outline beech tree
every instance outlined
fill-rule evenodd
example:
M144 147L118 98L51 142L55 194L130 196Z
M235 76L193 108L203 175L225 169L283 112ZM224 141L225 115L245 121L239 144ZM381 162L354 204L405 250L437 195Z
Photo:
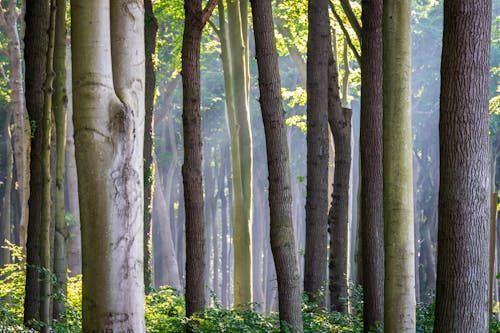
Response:
M144 55L144 8L142 2L121 0L72 0L72 52L74 113L73 117L82 231L83 311L83 331L144 331L143 228L143 164L145 60Z
M278 284L279 313L283 332L286 331L284 323L288 324L291 332L303 332L302 321L300 287L300 277L297 264L291 203L291 187L289 157L284 112L281 97L281 89L277 49L275 40L271 0L252 0L252 13L256 47L256 56L259 74L260 102L266 137L266 145L269 179L269 203L271 219L270 224L271 245L276 271Z
M488 101L489 60L492 1L488 0L473 1L469 0L452 1L446 0L444 4L444 24L441 69L440 120L440 175L437 279L435 323L434 328L435 332L488 332L489 308L489 270L488 265L489 243L489 172Z

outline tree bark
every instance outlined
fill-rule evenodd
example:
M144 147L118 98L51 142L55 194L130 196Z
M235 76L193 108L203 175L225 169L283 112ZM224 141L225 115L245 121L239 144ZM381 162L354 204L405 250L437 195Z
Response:
M361 176L361 199L360 203L362 251L364 304L363 313L364 332L368 332L371 326L377 322L382 323L384 319L384 236L383 203L383 174L382 161L383 157L382 136L383 119L382 86L382 0L362 0L362 7L361 78L362 82L361 89L360 152Z
M328 12L328 0L308 0L308 16L309 26L308 30L307 81L307 189L306 212L306 240L304 272L304 290L311 300L324 304L324 297L319 294L324 288L326 280L327 240L328 185L327 181L328 177L328 58L330 34Z
M204 255L205 251L204 232L203 199L202 172L201 174L202 155L200 101L200 52L201 36L203 28L210 16L217 3L217 0L210 0L206 8L202 10L201 0L189 0L184 3L185 19L182 50L183 113L184 161L182 168L186 223L186 289L185 293L186 305L186 315L188 319L193 313L204 310L205 304L205 268Z
M489 319L488 302L489 204L488 86L491 15L492 5L490 0L444 1L444 24L441 69L440 120L440 179L439 202L438 253L435 323L433 328L437 332L487 332Z
M158 29L158 23L153 12L152 0L144 0L145 12L145 16L144 29L146 60L145 68L146 72L145 85L145 135L143 156L144 160L144 169L145 173L144 180L144 276L145 292L147 293L154 287L152 240L152 213L154 178L154 167L153 153L154 145L153 141L154 133L154 118L155 90L156 80L155 76L154 59L156 51L156 37Z
M48 44L49 16L49 1L26 0L26 10L25 19L26 25L24 41L26 104L31 126L30 179L29 214L29 219L27 235L26 251L26 282L24 310L24 323L28 324L32 319L39 319L39 311L40 289L39 281L40 277L39 271L40 261L40 242L42 202L42 120L44 100L44 87L46 76L46 67Z
M54 57L54 70L55 74L54 85L53 108L56 132L56 169L55 218L54 253L54 273L57 279L59 291L65 298L67 292L67 268L66 243L68 236L68 232L66 224L64 188L66 140L67 106L68 99L66 89L66 0L56 0L56 11ZM65 304L63 300L56 298L54 301L53 319L64 320L63 316Z
M269 181L270 233L272 251L277 274L279 302L279 314L282 331L303 332L301 308L300 281L300 274L298 270L292 216L292 205L289 156L284 113L281 96L281 88L278 59L274 31L271 0L252 0L252 13L256 47L256 57L258 66L261 109L265 131Z
M6 245L6 241L11 241L12 202L12 194L13 172L13 153L11 136L10 125L12 117L12 109L9 107L6 111L2 111L5 113L5 119L2 130L3 134L3 139L5 147L5 182L3 185L3 198L2 213L0 214L0 268L10 263L10 251L7 249L1 248Z
M411 118L410 99L411 64L410 59L411 49L410 36L411 32L410 25L411 0L400 1L386 0L383 4L383 182L385 269L384 292L384 332L415 332L416 327L415 314L415 288L413 198L412 156Z
M108 1L72 0L72 26L74 110L75 142L82 231L83 281L83 331L124 331L143 332L144 328L143 213L143 194L144 92L144 9L141 1L114 0Z

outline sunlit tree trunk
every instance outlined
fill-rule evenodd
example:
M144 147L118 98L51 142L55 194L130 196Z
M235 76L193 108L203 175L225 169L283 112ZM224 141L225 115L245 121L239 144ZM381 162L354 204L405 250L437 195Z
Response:
M66 241L68 236L68 231L66 226L64 188L65 168L66 136L67 104L68 100L66 90L66 0L57 0L56 5L56 20L55 24L54 67L55 76L54 83L53 109L56 133L56 169L55 218L54 253L54 270L62 295L66 296L67 270ZM59 319L64 311L64 301L56 298L54 304L53 318Z
M216 5L218 0L210 0L206 8L202 10L202 0L188 0L184 3L185 19L182 52L183 113L184 161L182 168L186 222L186 288L185 292L186 306L186 316L189 317L195 312L203 310L205 306L205 258L203 202L202 173L202 154L201 131L200 100L200 49L202 30Z
M279 314L282 332L286 331L284 324L288 325L291 332L303 332L301 306L300 283L300 275L298 270L292 216L292 207L290 169L285 120L281 96L281 88L278 59L274 30L271 0L252 0L252 14L255 32L256 54L259 76L260 100L266 138L266 146L268 166L269 183L270 230L271 246L277 275L279 302Z
M31 126L30 179L29 214L29 221L27 233L26 254L27 267L26 272L26 282L24 310L24 323L26 324L33 319L40 319L39 305L40 295L39 273L40 259L40 241L42 206L42 120L44 100L44 87L46 76L46 61L48 45L49 15L49 1L31 0L26 0L26 8L25 19L26 25L24 41L26 104Z
M143 188L144 98L144 8L141 2L132 2L124 0L101 1L97 0L72 0L72 48L75 142L82 231L83 281L83 331L144 332L143 209Z
M154 146L153 142L154 132L154 117L155 89L156 81L155 76L154 59L156 52L156 38L158 27L158 23L154 15L152 1L150 0L144 0L145 12L145 18L144 27L146 60L145 97L145 118L144 163L144 266L144 281L146 294L154 287L153 276L152 227L152 213L154 178L154 173L153 152Z
M446 0L444 4L444 24L441 69L440 120L440 176L437 277L435 322L434 332L488 332L489 308L488 286L489 220L489 189L488 94L490 35L492 3L490 0L473 0L452 1Z
M382 161L383 157L382 142L383 113L382 92L382 20L383 0L362 0L361 81L360 155L361 173L360 217L361 223L357 227L361 228L362 250L362 276L364 300L363 314L364 332L368 332L371 326L377 322L382 323L384 319L384 249L383 190L383 176Z
M410 95L411 67L410 56L411 52L410 29L411 0L385 0L383 5L383 183L385 269L384 292L384 331L390 333L415 332L415 281L414 248L412 150Z
M327 234L327 224L328 202L327 193L328 187L328 61L330 33L327 0L308 0L308 16L309 26L308 34L307 77L307 189L306 212L306 240L304 274L304 291L313 300L324 303L324 297L319 295L326 282Z

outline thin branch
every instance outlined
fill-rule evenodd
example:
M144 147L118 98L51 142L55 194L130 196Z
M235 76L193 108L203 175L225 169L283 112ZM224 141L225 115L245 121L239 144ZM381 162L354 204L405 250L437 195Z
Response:
M336 11L334 5L332 1L330 1L330 7L335 18L339 24L341 29L343 32L345 36L346 40L356 59L359 65L360 63L361 65L361 58L359 53L355 47L345 26L342 21L342 20Z
M207 23L209 24L216 34L218 37L220 41L222 39L221 30L217 28L217 27L213 21L209 19Z
M201 20L201 22L203 26L206 24L215 8L217 5L218 0L209 0L207 4L202 13Z
M340 0L341 5L346 15L349 22L356 34L359 40L361 41L362 37L361 28L361 26L353 11L349 0Z

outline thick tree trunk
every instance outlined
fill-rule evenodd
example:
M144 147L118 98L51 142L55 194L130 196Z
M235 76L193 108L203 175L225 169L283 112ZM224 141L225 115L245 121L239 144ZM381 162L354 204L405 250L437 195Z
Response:
M56 26L54 52L54 68L55 76L54 85L53 108L56 132L56 169L55 218L54 253L54 273L56 276L60 293L65 297L67 293L67 268L66 243L68 237L68 233L65 214L64 180L65 164L67 109L66 78L66 0L57 0L56 5L57 12L55 26ZM59 298L55 298L54 303L53 319L63 320L64 308L64 301Z
M382 323L384 319L384 249L383 190L383 175L382 160L383 156L382 139L383 116L382 91L382 20L383 0L362 0L362 7L361 76L362 83L361 88L360 143L361 185L360 218L361 222L357 228L361 228L363 285L364 300L363 313L364 332L368 332L371 326L377 322Z
M390 333L415 332L415 282L414 249L412 151L410 96L411 67L410 58L411 50L410 33L411 0L388 0L383 2L383 159L384 240L385 254L384 309L384 331Z
M156 37L158 29L158 23L154 15L152 1L150 0L144 0L145 12L145 18L144 27L146 60L145 97L145 135L143 157L144 155L144 259L144 276L145 292L147 293L154 287L152 240L152 213L154 178L153 148L154 124L155 85L156 85L154 62L156 50Z
M310 299L324 304L324 297L320 295L326 281L327 238L328 186L328 127L328 61L330 34L328 12L328 0L308 0L308 22L309 20L307 67L307 189L306 212L306 238L304 280L304 290Z
M29 214L29 219L26 248L27 254L26 284L24 310L24 323L26 324L33 319L39 319L39 313L40 287L39 282L40 276L39 272L40 260L40 242L42 203L42 121L44 98L44 87L46 75L46 61L48 45L49 15L49 1L31 0L26 0L26 10L25 19L26 25L24 41L26 104L30 120L31 130L30 181Z
M185 19L182 52L183 113L184 161L182 169L186 223L186 289L185 293L186 305L186 316L190 317L193 313L204 310L205 305L205 255L203 201L202 170L201 118L200 113L200 52L201 36L203 28L210 16L217 3L216 0L210 0L206 7L203 11L201 0L189 0L184 3Z
M289 156L284 113L281 97L281 88L279 71L278 56L274 34L271 0L252 0L252 14L255 32L256 54L259 76L260 100L266 138L266 146L268 166L269 183L270 230L271 246L277 275L279 302L279 314L281 325L281 331L286 332L285 323L291 332L303 332L301 308L300 281L300 275L298 270L292 216L292 205Z
M95 0L90 1L72 0L72 23L74 114L76 154L82 230L83 280L83 331L144 331L143 236L143 188L144 99L144 9L141 3L122 0L101 1Z
M489 309L488 302L489 202L488 92L490 35L492 4L490 0L471 1L473 0L449 1L444 2L444 24L441 69L440 128L440 180L439 203L438 252L435 324L433 329L437 332L488 332Z

